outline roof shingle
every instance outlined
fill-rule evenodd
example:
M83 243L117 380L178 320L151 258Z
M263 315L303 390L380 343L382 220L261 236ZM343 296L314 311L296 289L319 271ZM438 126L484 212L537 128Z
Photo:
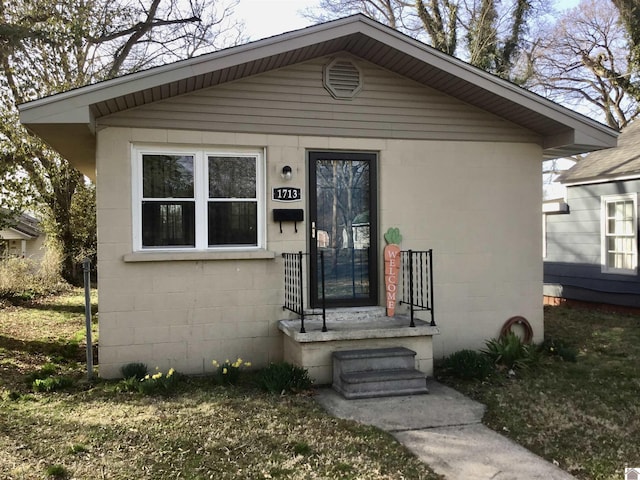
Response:
M618 138L618 147L597 151L589 154L582 160L578 162L559 179L563 183L578 183L597 180L614 179L618 177L640 176L640 121L634 121L623 130Z

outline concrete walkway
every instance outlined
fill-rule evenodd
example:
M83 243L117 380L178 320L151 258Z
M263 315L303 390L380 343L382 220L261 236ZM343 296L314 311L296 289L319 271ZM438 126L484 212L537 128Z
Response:
M331 415L375 426L390 433L436 472L448 479L456 480L464 478L500 480L570 480L575 478L559 468L483 425L481 421L485 407L454 390L429 379L428 386L430 393L425 395L352 400L347 400L329 388L320 389L315 398Z

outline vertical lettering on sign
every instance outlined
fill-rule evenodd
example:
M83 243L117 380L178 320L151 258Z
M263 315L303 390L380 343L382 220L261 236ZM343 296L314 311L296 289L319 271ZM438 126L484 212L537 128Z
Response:
M393 316L395 312L397 289L400 266L400 242L403 240L398 228L389 228L384 237L387 244L384 249L384 272L386 300L386 310L387 316Z

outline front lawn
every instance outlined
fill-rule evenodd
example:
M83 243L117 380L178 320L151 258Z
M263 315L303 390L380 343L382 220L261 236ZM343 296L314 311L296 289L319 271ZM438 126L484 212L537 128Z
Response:
M176 392L168 396L148 396L124 391L117 382L86 383L83 361L82 335L84 324L82 291L76 290L69 294L0 310L0 479L72 478L81 479L262 479L266 478L381 479L436 479L440 478L389 435L377 429L328 416L306 395L268 395L254 387L249 374L239 386L220 386L211 378L182 380ZM44 373L74 380L71 387L50 393L33 392L33 381Z
M514 378L502 372L484 381L465 381L440 375L440 380L489 406L483 422L581 479L588 480L623 479L625 466L640 467L640 338L640 316L608 313L562 306L558 307L545 307L545 336L561 345L565 343L577 351L576 362L562 360L560 356L543 356L539 367L526 370L518 370Z

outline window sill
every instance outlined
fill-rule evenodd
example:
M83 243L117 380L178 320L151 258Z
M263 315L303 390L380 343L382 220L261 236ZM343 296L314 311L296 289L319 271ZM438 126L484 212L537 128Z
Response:
M275 252L264 250L254 250L250 251L238 251L196 252L136 252L122 256L125 263L144 262L192 261L238 260L275 259Z

